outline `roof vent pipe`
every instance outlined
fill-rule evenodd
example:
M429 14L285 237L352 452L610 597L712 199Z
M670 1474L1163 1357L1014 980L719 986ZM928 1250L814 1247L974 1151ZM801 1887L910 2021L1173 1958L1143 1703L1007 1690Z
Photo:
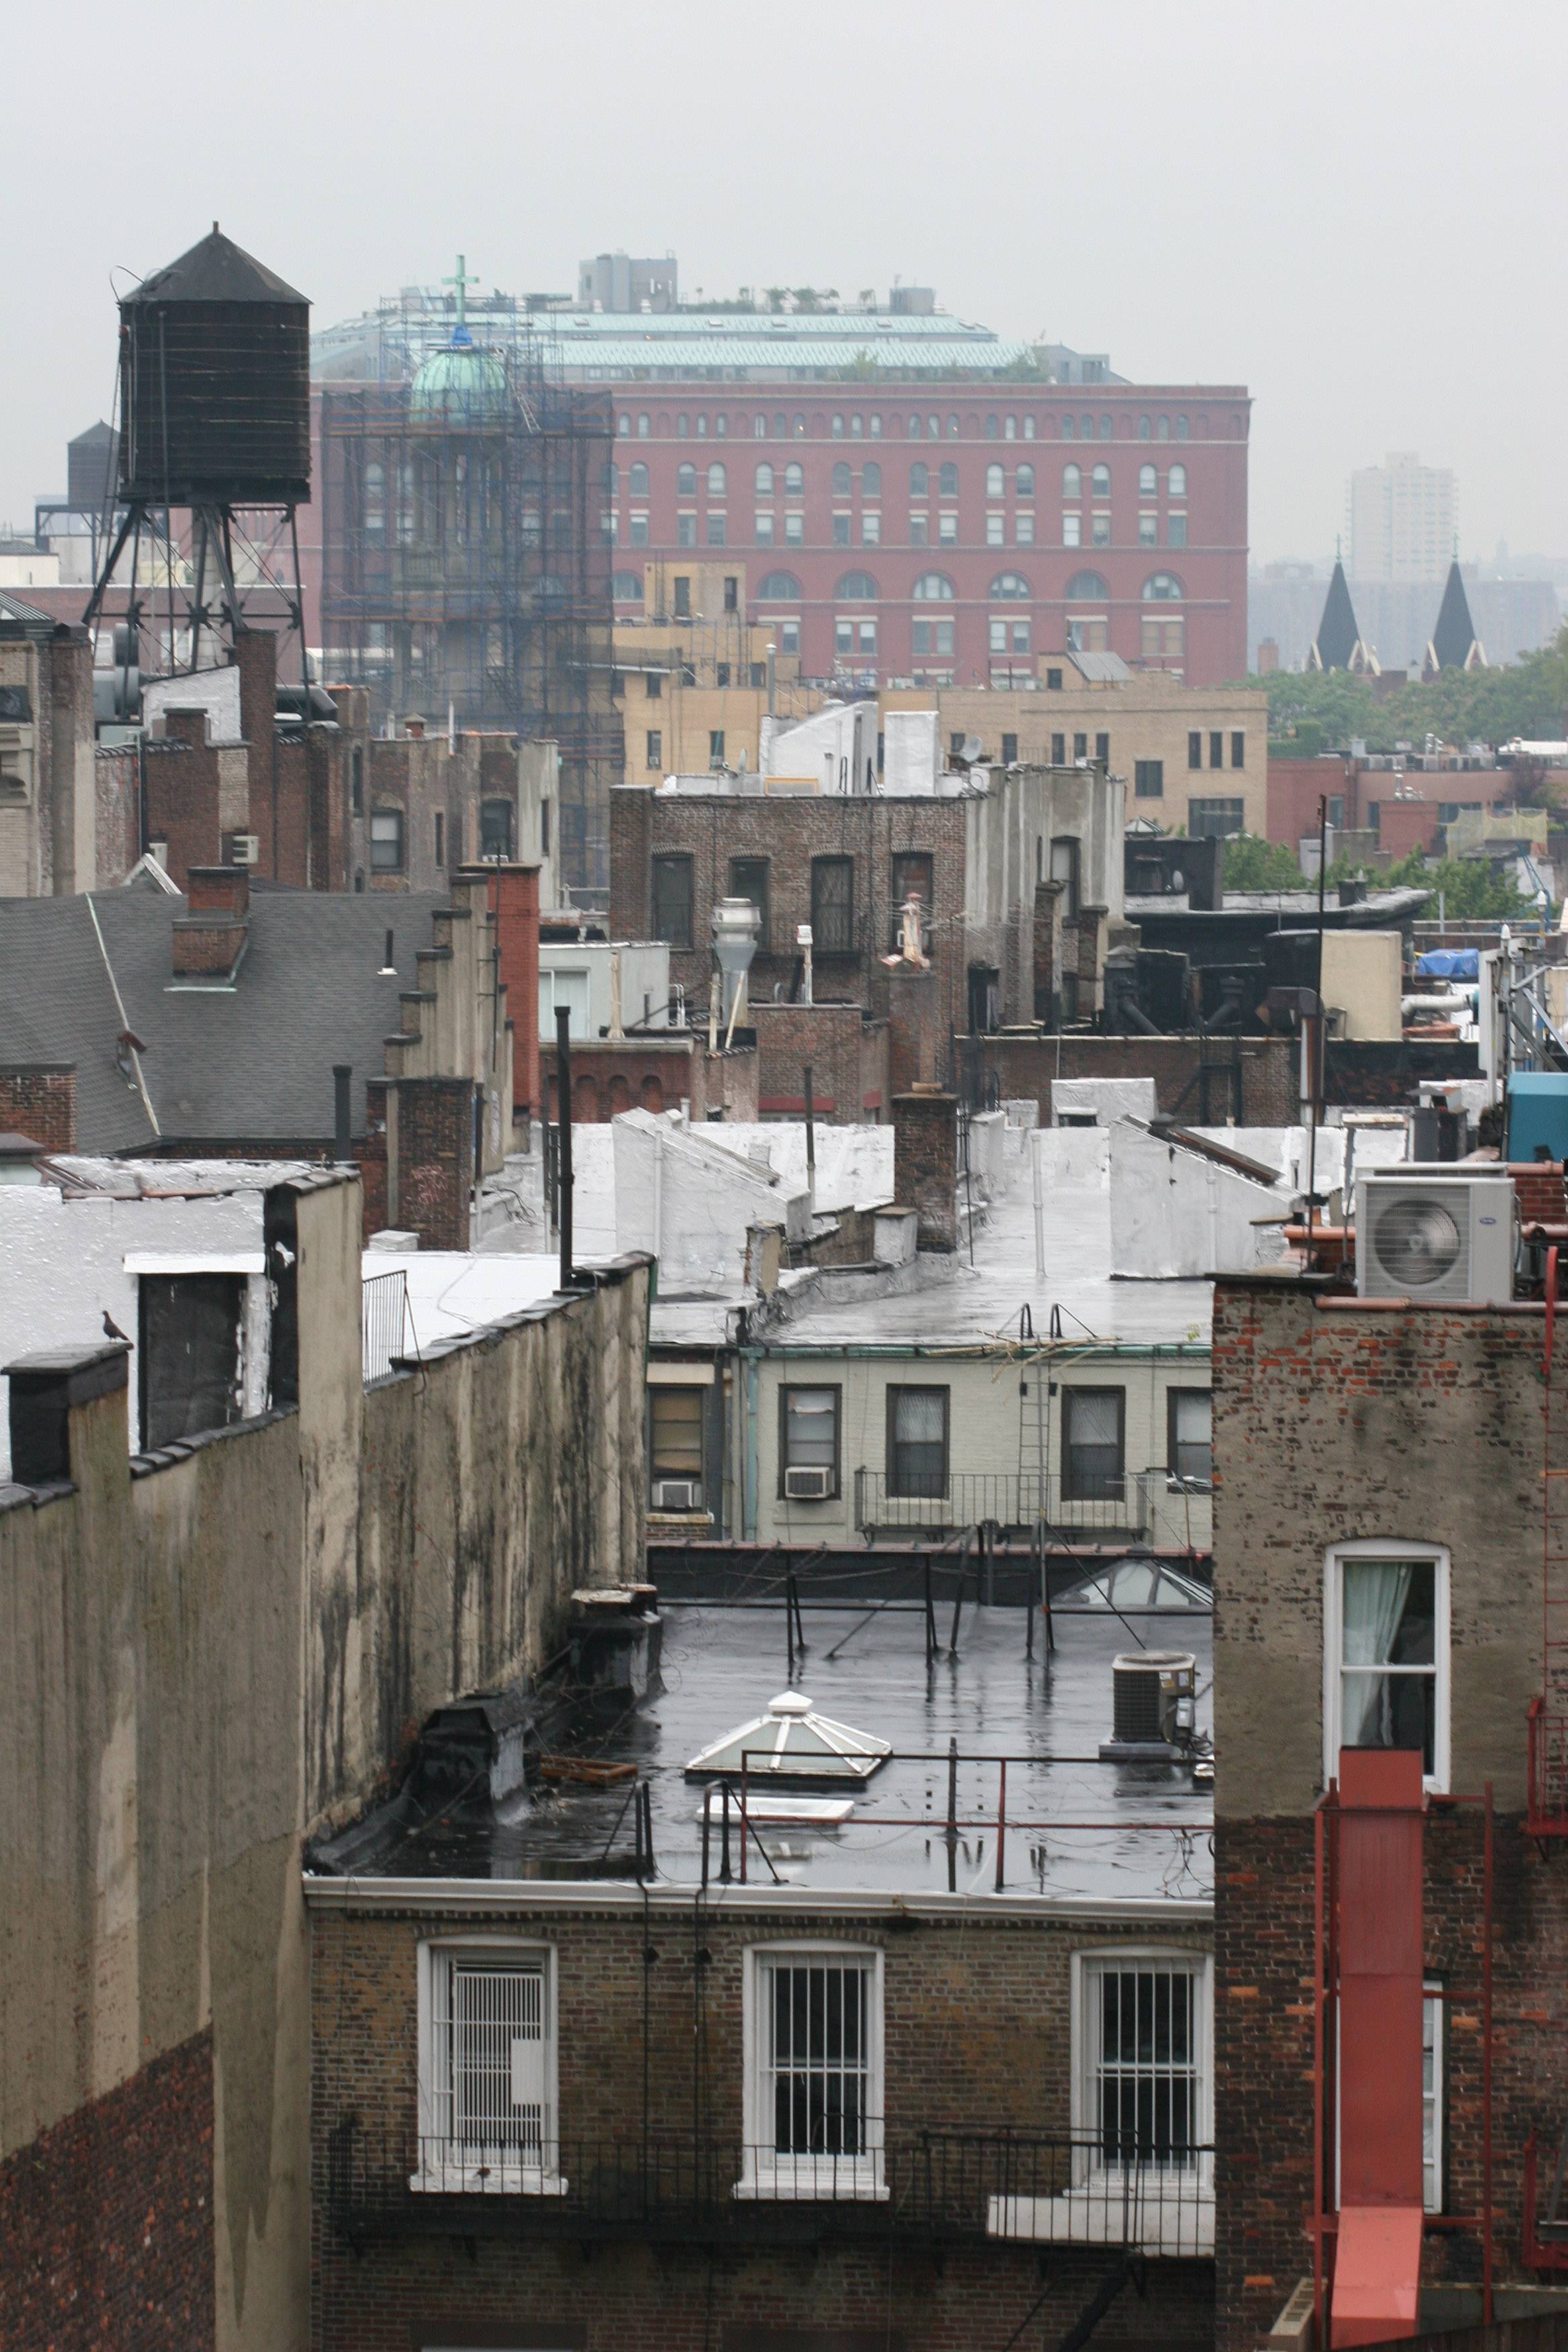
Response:
M754 957L760 920L757 909L749 898L725 898L714 907L711 922L714 953L722 979L721 1017L731 1035L748 973Z

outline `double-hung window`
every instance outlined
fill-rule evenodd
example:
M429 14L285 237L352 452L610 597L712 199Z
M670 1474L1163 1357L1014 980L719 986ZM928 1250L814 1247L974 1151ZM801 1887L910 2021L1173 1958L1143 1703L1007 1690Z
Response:
M693 937L693 885L692 858L683 852L656 855L651 861L650 891L653 937L677 948L690 948Z
M744 2168L736 2193L756 2197L879 2199L885 2196L882 2163L882 1957L875 1949L811 1945L752 1949L746 1955L743 2002L747 2059L744 2089Z
M814 1387L785 1384L780 1391L779 1490L782 1497L795 1500L827 1500L838 1496L840 1481L839 1421L842 1391L837 1386Z
M1172 1481L1184 1487L1208 1490L1212 1474L1212 1392L1209 1389L1184 1388L1167 1391L1168 1430L1167 1473Z
M854 913L854 860L839 856L820 856L811 860L811 916L814 948L817 953L854 953L856 945Z
M552 1952L489 1940L470 1945L424 1945L419 1952L419 2166L409 2185L416 2190L561 2193L556 2096L555 2007Z
M903 1497L936 1499L944 1496L948 1489L950 1389L943 1387L889 1386L887 1392L887 1475L889 1495Z
M1336 1546L1328 1555L1325 1586L1324 1780L1338 1779L1340 1749L1346 1747L1418 1750L1426 1786L1441 1791L1449 1785L1448 1660L1449 1568L1447 1552L1440 1548L1379 1539Z
M1083 1501L1120 1501L1123 1496L1125 1391L1120 1388L1068 1387L1063 1390L1063 1492L1065 1499Z

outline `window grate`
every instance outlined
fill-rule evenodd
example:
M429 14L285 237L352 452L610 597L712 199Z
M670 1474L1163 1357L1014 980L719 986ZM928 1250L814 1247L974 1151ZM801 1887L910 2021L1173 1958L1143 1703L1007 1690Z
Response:
M1099 2029L1095 2040L1092 2094L1102 2164L1183 2169L1194 2160L1198 2093L1195 2032L1195 1978L1189 1969L1107 1969L1098 1972Z
M433 2091L437 2134L457 2150L479 2156L503 2149L529 2166L545 2164L547 2143L545 1983L542 1965L495 1967L452 1959L436 1968L433 2020L438 2074Z
M774 2151L781 2155L864 2156L868 2151L868 2124L870 2085L868 2039L868 1976L864 1965L773 1964L768 1967L770 2019L764 2112L772 2115Z

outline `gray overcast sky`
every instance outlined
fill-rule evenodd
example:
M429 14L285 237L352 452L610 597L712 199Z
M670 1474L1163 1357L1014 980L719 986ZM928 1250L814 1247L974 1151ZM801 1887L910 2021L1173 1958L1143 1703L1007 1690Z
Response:
M580 256L607 247L679 254L685 289L787 282L886 289L893 275L931 283L955 313L1098 351L1131 379L1244 382L1254 394L1250 538L1258 559L1331 548L1348 468L1404 447L1458 470L1464 552L1568 551L1568 501L1558 423L1568 334L1560 284L1568 16L1560 0L1367 0L1268 7L1222 0L1124 0L1114 9L1049 0L799 0L769 8L592 0L549 10L523 0L272 0L265 11L146 0L129 13L93 1L68 9L7 12L5 233L0 239L0 518L28 521L34 495L62 484L66 436L109 409L114 353L113 268L145 273L188 247L213 219L312 298L319 324L449 270L458 247L488 285L570 289Z

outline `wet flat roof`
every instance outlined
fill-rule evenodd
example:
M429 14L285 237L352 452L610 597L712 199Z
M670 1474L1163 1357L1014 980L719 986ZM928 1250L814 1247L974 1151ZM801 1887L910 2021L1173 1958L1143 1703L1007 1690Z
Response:
M1026 1612L1020 1606L963 1609L956 1658L947 1655L952 1605L938 1602L939 1654L928 1669L921 1583L901 1572L862 1571L858 1591L915 1600L914 1613L878 1612L874 1597L805 1608L806 1653L793 1679L822 1715L890 1744L895 1753L865 1781L763 1787L763 1799L850 1800L854 1810L841 1826L767 1819L750 1830L745 1869L749 1886L879 1893L1107 1903L1212 1900L1212 1792L1185 1764L1100 1762L1097 1750L1112 1730L1112 1660L1120 1651L1177 1649L1196 1657L1199 1729L1209 1728L1210 1617L1205 1610L1115 1615L1056 1612L1054 1654L1037 1616L1034 1659L1026 1656ZM664 1605L662 1687L639 1706L555 1750L602 1765L630 1764L649 1787L656 1885L702 1884L705 1780L688 1778L683 1767L710 1745L760 1715L786 1686L785 1610L746 1601L769 1586L765 1574L738 1582L739 1605ZM354 1865L359 1878L573 1882L634 1879L633 1778L604 1785L542 1780L478 1821L426 1822L371 1862ZM717 1805L709 1825L708 1885L722 1885L723 1843ZM946 1835L950 1739L959 1746L956 1838ZM729 1883L741 1879L740 1793L733 1783ZM1001 1758L1007 1758L1000 1890L997 1822Z
M1107 1183L1047 1184L1043 1209L1044 1276L1037 1275L1035 1219L1026 1167L975 1228L972 1258L966 1241L952 1264L952 1276L889 1296L815 1302L807 1290L765 1342L771 1346L979 1346L988 1339L1019 1337L1021 1309L1027 1306L1035 1335L1048 1334L1052 1307L1061 1307L1064 1339L1087 1344L1090 1336L1121 1345L1210 1345L1213 1286L1208 1281L1120 1279L1113 1276L1110 1192Z

